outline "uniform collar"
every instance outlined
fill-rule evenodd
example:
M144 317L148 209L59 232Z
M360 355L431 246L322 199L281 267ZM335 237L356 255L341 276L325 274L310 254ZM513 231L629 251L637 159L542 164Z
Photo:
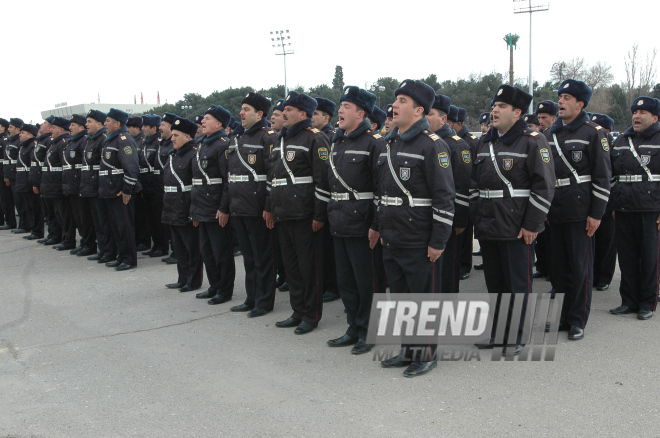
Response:
M69 133L64 133L58 137L53 139L52 143L55 143L59 141L60 139L65 140L71 137Z
M438 136L444 139L444 138L452 135L452 130L446 122L439 130L435 132Z
M127 128L124 126L121 127L109 134L105 140L105 143L111 142L110 141L121 133L125 133L128 132Z
M107 130L105 127L103 127L96 132L96 133L87 135L87 140L91 140L95 139L104 134L108 131Z
M579 128L582 125L587 122L589 118L585 111L581 111L581 113L572 121L564 126L562 119L558 117L557 119L550 128L550 133L554 134L564 129L573 132Z
M295 124L289 129L283 127L278 137L278 141L281 138L293 136L305 129L312 127L312 123L311 118L307 118Z
M463 137L469 133L469 131L467 125L463 125L462 129L457 134L458 136Z
M177 150L173 148L171 152L169 153L174 154L175 154L180 157L187 153L189 151L195 146L196 146L194 139L188 142L181 147L181 148Z
M512 143L527 129L527 124L520 118L511 128L500 137L499 133L495 127L491 127L485 135L483 136L483 143L500 140L503 144L508 145Z
M224 137L228 137L226 132L225 129L220 129L212 134L211 136L206 137L203 139L203 143L206 144L210 143L216 140L217 139Z
M76 141L83 137L87 135L87 130L84 130L71 137L71 141Z
M645 130L639 134L635 132L631 125L622 135L626 137L632 137L636 135L640 135L644 138L648 138L656 134L660 129L660 121L655 123L654 123Z
M355 130L348 134L345 134L345 130L339 128L333 137L332 141L333 143L345 137L351 139L349 138L354 138L359 136L371 128L371 125L364 119L358 126ZM325 126L330 126L329 124Z
M385 139L386 141L393 140L399 136L403 141L408 141L412 139L422 132L430 127L429 123L426 117L422 117L422 118L413 124L407 131L402 134L399 133L398 127L396 127L387 135Z

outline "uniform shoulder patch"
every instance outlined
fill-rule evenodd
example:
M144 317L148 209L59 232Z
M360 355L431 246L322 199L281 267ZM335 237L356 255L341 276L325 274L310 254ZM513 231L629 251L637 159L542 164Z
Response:
M132 147L128 145L124 147L123 150L126 155L131 155L133 152Z
M595 129L595 130L599 130L604 129L601 126L589 120L585 124Z
M266 132L268 132L268 134L272 135L276 132L274 130L270 130Z
M475 135L469 134L468 134L471 139L476 140L477 140L477 137L473 136Z
M373 137L375 139L379 139L383 137L379 134L374 134Z
M121 140L126 140L126 136L122 135L120 137Z
M457 135L452 136L453 139L457 141L460 141L461 139L461 137Z
M548 149L547 148L543 148L539 150L543 162L548 163L550 162L550 153Z
M440 137L436 134L433 132L429 130L425 130L424 132L428 137L434 141L436 141L440 139Z
M447 153L446 152L442 152L438 154L438 158L439 164L442 168L447 168L449 165L449 157Z
M322 147L318 149L319 158L324 161L328 159L328 148L324 147Z
M314 128L307 128L307 129L315 134L319 133L320 131L318 129Z
M464 163L469 164L471 161L471 154L469 150L463 150L461 153Z
M606 137L603 137L601 140L601 145L603 149L605 152L609 152L609 145L608 141Z
M524 132L523 130L523 135L532 136L530 137L535 137L539 135L540 134L536 131L531 130L527 129Z

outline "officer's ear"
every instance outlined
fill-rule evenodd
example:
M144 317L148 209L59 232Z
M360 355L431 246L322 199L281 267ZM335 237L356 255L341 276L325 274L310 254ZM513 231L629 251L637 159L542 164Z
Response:
M653 123L657 123L659 120L660 119L658 115L654 115L653 118Z

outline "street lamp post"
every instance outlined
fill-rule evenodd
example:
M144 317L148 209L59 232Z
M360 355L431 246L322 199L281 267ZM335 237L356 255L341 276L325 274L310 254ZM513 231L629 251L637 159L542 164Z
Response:
M513 10L515 14L524 13L529 13L530 30L529 51L529 93L533 96L533 87L532 64L532 13L536 12L545 11L549 10L549 4L541 5L532 5L532 0L512 0L515 2L513 3L524 2L529 5L518 8ZM533 97L529 108L529 113L533 112L534 108Z
M280 30L270 31L271 39L271 44L274 50L276 55L282 55L284 62L284 75L285 97L288 93L286 74L286 54L294 54L293 45L292 47L293 42L290 35L290 31L288 30Z

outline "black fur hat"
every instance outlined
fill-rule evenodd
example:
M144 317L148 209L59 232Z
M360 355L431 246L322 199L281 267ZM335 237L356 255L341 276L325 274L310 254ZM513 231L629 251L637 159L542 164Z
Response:
M178 117L179 117L178 115L171 113L165 113L162 119L162 122L167 122L171 124L173 124L174 120Z
M274 110L272 111L278 110L282 112L284 111L284 99L278 99L272 109Z
M194 120L196 124L201 125L203 120L204 116L203 114L197 114L199 115L195 115L195 120Z
M22 119L18 118L12 118L9 120L9 124L15 126L15 127L20 129L23 125L24 123Z
M592 114L591 118L589 119L603 128L609 130L613 130L614 124L614 120L610 117L608 115L595 113L597 114Z
M539 125L539 121L537 115L532 113L533 114L525 114L523 117L523 121L524 121L529 124Z
M130 127L142 128L143 124L143 122L142 117L136 116L134 117L130 117L127 122L125 126Z
M339 100L341 102L345 101L351 102L364 110L367 116L372 112L377 99L377 98L373 93L355 86L345 86Z
M82 115L78 114L74 114L70 119L70 122L78 124L80 126L85 127L86 123L86 117Z
M38 130L37 126L29 124L23 124L23 125L20 129L21 131L25 131L31 134L36 137L38 132Z
M109 117L125 125L128 121L129 116L128 113L124 112L124 111L113 108L111 108L107 115Z
M393 108L392 104L388 104L385 108L386 117L389 118L393 118Z
M253 92L249 92L242 101L241 104L247 104L253 107L256 112L261 111L265 117L270 109L271 105L271 101L260 93Z
M641 96L636 98L633 102L631 106L631 112L633 113L637 110L644 110L649 112L657 116L660 116L660 101L651 97L645 96Z
M185 118L177 117L174 121L172 126L172 130L176 130L184 133L190 135L191 138L194 138L198 130L198 126L193 122Z
M451 105L451 98L445 95L438 94L434 96L434 102L432 108L442 111L446 114L449 114L450 109Z
M7 129L9 125L9 123L6 119L0 118L0 126L5 127L3 128Z
M535 113L538 117L538 114L543 113L549 114L553 116L557 116L558 110L558 106L555 102L548 100L544 100L537 104Z
M232 117L230 112L223 107L218 105L213 105L204 113L210 115L220 122L225 130L229 125L230 120Z
M458 121L458 114L459 110L458 107L454 106L455 105L450 105L450 110L447 116L447 118L449 121L456 122Z
M558 97L562 94L569 94L575 97L579 101L585 102L583 109L587 107L592 94L591 88L584 82L572 79L565 79L560 85L558 91Z
M102 112L101 111L92 109L88 112L86 117L97 121L101 123L104 123L107 117L107 114ZM45 120L48 121L48 119Z
M532 96L520 88L511 86L507 84L501 84L499 87L491 103L491 107L497 102L501 102L512 105L515 108L523 110L521 111L526 111L532 100Z
M142 118L143 126L147 126L158 127L161 125L162 119L160 116L156 115L147 114L142 116Z
M55 117L54 115L51 115L49 116L45 119L44 120L48 122L48 123L52 125L52 123ZM105 122L105 119L104 120Z
M465 122L467 119L467 113L466 109L459 107L458 108L457 122Z
M372 113L368 116L369 120L377 124L377 128L378 130L382 129L383 126L387 117L387 115L383 110L376 106L374 106L373 109Z
M69 131L70 127L70 121L64 118L60 117L55 117L53 121L52 120L51 125L60 127L67 131Z
M314 98L317 102L317 106L316 110L326 112L331 118L334 116L336 108L336 103L331 100L325 98L319 97Z
M435 99L435 92L433 88L421 81L408 79L403 81L395 91L395 98L400 94L408 96L415 100L417 104L423 107L425 115L429 113Z
M317 107L317 101L311 97L304 93L299 93L295 91L290 91L283 105L285 106L291 106L306 112L307 118L311 118L313 114Z
M479 117L479 123L481 124L486 123L484 124L489 124L490 122L490 113L488 112L483 112Z

